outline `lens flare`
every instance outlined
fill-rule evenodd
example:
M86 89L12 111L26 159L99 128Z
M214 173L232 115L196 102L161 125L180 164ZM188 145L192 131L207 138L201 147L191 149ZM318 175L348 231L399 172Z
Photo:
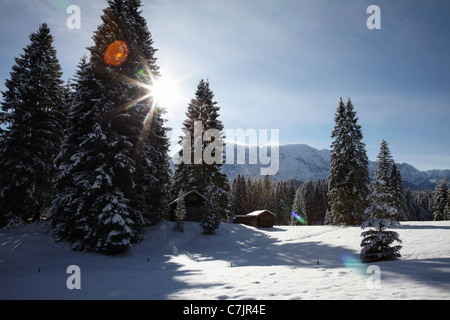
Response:
M366 268L362 262L357 258L347 253L344 253L340 255L340 259L345 268L348 269L355 271L355 273L361 275L365 275L366 273Z
M125 41L117 40L110 44L107 49L105 53L104 58L105 63L106 63L113 66L117 66L123 63L127 60L129 52L129 50L128 46Z
M305 220L300 216L296 213L295 212L291 212L291 213L294 217L300 224L305 225L307 224Z
M152 78L154 77L150 77L147 73L146 69L145 68L142 64L140 64L134 69L135 75L137 80L143 83L149 84L152 82Z
M64 11L64 13L71 4L71 1L65 0L48 0L47 3L48 1L50 6L51 5L59 10Z

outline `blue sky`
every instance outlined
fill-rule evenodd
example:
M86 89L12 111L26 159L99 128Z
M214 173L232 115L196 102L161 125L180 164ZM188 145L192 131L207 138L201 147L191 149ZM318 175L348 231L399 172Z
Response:
M438 0L388 0L338 0L143 0L143 13L152 34L162 75L174 82L173 99L167 102L169 126L175 129L180 128L189 102L193 97L199 80L207 77L221 109L221 118L226 129L280 129L280 144L304 143L319 149L330 148L334 114L340 97L351 98L360 119L369 158L375 161L382 138L386 140L396 161L409 163L422 170L450 168L450 1ZM36 31L40 23L47 22L52 30L59 59L66 79L72 76L81 57L93 43L91 36L101 22L100 16L107 0L3 0L0 4L0 90L5 90L4 81L8 77L15 59L29 42L28 35ZM378 5L381 10L381 30L370 30L366 27L367 9L371 5ZM71 3L81 8L81 29L69 30L65 23L70 16L65 10Z

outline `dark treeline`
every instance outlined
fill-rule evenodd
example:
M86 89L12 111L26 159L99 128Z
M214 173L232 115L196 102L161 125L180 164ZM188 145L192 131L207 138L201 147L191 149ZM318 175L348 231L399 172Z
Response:
M302 224L291 214L294 212L300 216L309 225L317 225L332 224L331 221L327 192L328 192L328 183L325 179L309 180L304 182L292 179L273 182L267 176L262 179L246 177L240 174L231 182L232 186L230 221L237 215L243 215L257 210L266 209L276 214L277 218L276 224L281 225L293 225ZM434 219L434 196L435 192L432 190L416 190L406 189L405 194L405 201L406 213L402 220L409 221L430 221Z

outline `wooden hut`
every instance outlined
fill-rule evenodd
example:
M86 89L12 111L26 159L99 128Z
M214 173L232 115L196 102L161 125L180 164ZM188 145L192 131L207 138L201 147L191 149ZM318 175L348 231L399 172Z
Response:
M200 222L203 214L202 207L207 199L201 194L195 190L190 191L185 193L184 197L185 203L186 212L185 221ZM178 201L178 198L169 203L170 211L170 220L175 222L175 212Z
M272 228L274 224L274 220L276 216L276 215L268 210L258 210L260 211L255 211L250 213L246 215L237 215L235 218L235 223L239 223L255 227L264 228Z

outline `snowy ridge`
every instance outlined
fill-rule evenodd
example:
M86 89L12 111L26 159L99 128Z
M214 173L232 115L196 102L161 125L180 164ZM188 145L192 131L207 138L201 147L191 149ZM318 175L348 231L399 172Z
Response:
M280 162L279 171L276 175L270 177L275 181L281 180L296 179L302 181L322 179L329 176L330 165L329 160L331 151L327 149L319 150L304 144L279 145ZM406 187L410 187L413 189L434 189L440 178L445 177L450 181L450 170L438 170L420 171L408 163L397 164L401 173ZM260 164L254 165L250 165L248 159L248 147L246 147L246 164L239 165L225 163L222 170L232 180L239 174L256 178L263 178L260 174ZM376 162L370 160L369 167L370 174L373 178L373 173L376 167ZM235 149L235 158L237 153Z
M122 255L112 256L71 251L69 243L55 242L45 225L34 224L11 230L0 229L0 299L450 299L450 221L436 222L402 222L402 228L396 229L403 244L401 260L376 263L381 271L381 289L371 290L367 288L367 265L359 263L361 227L311 226L279 226L269 229L257 229L241 225L221 223L216 236L203 235L198 223L184 222L184 233L173 232L173 222L167 222L146 229L145 240ZM68 290L65 284L69 276L65 271L69 265L78 265L81 270L81 290Z

